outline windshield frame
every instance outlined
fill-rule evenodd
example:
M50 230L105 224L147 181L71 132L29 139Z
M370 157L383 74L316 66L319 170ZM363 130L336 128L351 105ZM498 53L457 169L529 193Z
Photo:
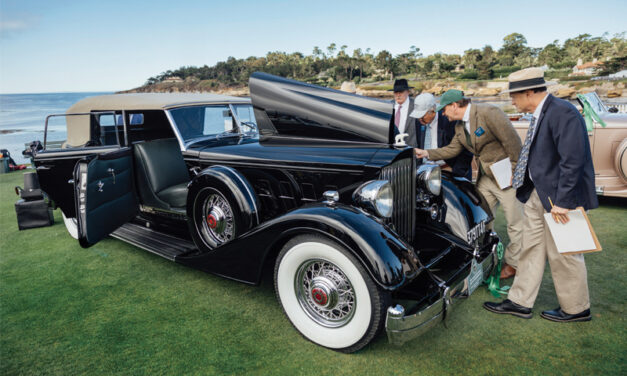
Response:
M213 103L209 104L205 104L189 105L166 109L165 112L181 148L181 151L186 151L190 145L204 139L208 139L225 137L224 133L213 134L209 135L204 135L187 139L184 139L172 114L171 111L184 108L199 107L222 107L227 106L232 116L235 120L236 129L232 132L232 137L238 136L236 137L254 136L258 135L258 131L251 131L249 132L243 131L243 126L235 109L235 106L250 106L252 109L252 103ZM256 126L256 121L254 123Z

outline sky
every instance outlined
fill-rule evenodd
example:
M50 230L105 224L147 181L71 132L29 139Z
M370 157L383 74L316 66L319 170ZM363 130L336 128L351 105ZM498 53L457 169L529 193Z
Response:
M188 66L213 65L230 57L263 56L270 51L311 53L315 45L324 50L329 44L346 45L349 53L355 48L370 49L375 53L384 49L396 54L408 52L411 45L419 47L425 56L437 52L462 54L464 50L490 45L497 50L501 46L503 37L514 32L524 34L530 47L542 47L555 40L563 41L584 33L600 36L607 31L610 36L627 30L627 0L509 1L378 1L266 1L230 0L224 1L168 0L97 0L0 0L0 93L119 91L140 86L149 78L167 70Z

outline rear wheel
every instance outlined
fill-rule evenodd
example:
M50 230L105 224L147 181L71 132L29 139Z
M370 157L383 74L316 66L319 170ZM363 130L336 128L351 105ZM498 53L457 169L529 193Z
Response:
M211 250L234 239L240 232L242 225L240 222L242 216L241 211L235 204L234 196L228 191L224 191L211 187L204 187L197 194L193 204L193 234L194 240L198 246L205 250Z
M304 337L319 345L343 352L354 352L368 344L384 325L385 311L390 296L378 287L358 260L342 246L322 236L304 235L293 238L287 243L279 254L275 267L275 287L278 298L289 320Z

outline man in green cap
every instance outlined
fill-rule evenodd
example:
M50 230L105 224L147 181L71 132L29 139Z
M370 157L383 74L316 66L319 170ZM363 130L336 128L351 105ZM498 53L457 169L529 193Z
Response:
M476 184L478 189L483 195L494 213L498 202L502 205L507 221L507 229L510 241L505 253L505 263L500 278L509 278L515 275L522 243L523 217L522 207L516 196L516 191L511 186L501 189L494 176L490 166L509 157L512 173L516 166L522 145L519 137L505 113L496 106L484 104L471 104L469 98L465 98L462 91L453 89L447 91L441 98L437 111L444 109L443 113L451 121L458 121L455 125L455 134L449 145L441 148L425 150L421 149L415 149L417 158L427 158L431 160L444 160L456 157L465 149L474 154L479 168L479 173Z

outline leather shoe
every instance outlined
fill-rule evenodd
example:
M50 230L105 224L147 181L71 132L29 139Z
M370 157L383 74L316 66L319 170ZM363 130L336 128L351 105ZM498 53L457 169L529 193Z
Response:
M492 312L502 314L510 314L519 317L523 318L528 319L532 318L532 313L530 308L527 308L517 304L508 299L507 299L500 303L490 302L485 302L483 305L485 309Z
M591 321L591 313L589 308L579 313L575 314L568 314L561 310L561 306L553 310L543 311L540 316L548 320L558 322L568 322Z
M505 279L510 278L516 275L516 269L511 266L510 265L505 263L504 266L501 271L500 278L501 279Z

